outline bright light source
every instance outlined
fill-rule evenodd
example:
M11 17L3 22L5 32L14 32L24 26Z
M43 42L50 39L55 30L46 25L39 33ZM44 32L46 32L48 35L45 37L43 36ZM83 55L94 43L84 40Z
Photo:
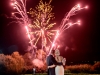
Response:
M69 25L72 25L72 23L69 23Z
M14 6L14 3L11 3L12 6Z
M81 25L81 23L78 23L78 25Z
M78 25L82 25L81 24L80 22L82 21L78 20L77 23Z
M14 15L14 13L11 14Z
M76 6L80 8L80 4L79 4Z
M54 42L52 46L54 47L55 46Z
M89 6L85 6L86 10L88 7Z
M80 23L80 20L78 20L78 23Z

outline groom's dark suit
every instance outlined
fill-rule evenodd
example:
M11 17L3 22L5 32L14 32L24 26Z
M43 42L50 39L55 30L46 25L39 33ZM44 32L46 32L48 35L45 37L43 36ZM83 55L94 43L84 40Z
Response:
M52 55L49 55L47 58L47 65L50 66L54 64L55 65L57 65L57 61L55 59ZM55 75L55 67L51 68L48 68L48 75Z

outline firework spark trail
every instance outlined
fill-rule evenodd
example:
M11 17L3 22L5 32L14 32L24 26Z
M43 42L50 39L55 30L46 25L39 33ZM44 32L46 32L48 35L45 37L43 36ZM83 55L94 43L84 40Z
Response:
M61 25L60 29L64 29L62 28L64 27L68 24L64 24L67 22L68 23L70 17L76 14L75 12L80 10L80 5L78 4L79 5L75 5L69 12L68 14L67 12L63 20L62 21L60 27Z
M25 27L28 35L29 40L30 40L31 45L32 47L32 42L31 37L29 33L28 27L26 25Z
M13 2L11 4L14 8L15 9L18 11L12 13L13 17L13 18L17 20L17 23L21 24L19 25L24 25L26 29L27 34L31 44L32 46L31 34L30 36L28 26L30 23L30 21L27 14L26 7L26 0L10 0ZM20 15L20 17L18 16L16 15Z
M59 35L59 29L56 33L54 40L51 47L48 55L52 52L51 51L55 44L56 40Z
M36 45L41 36L41 33L39 33L39 36L36 41L35 44Z
M51 51L53 48L56 41L59 36L60 34L61 36L61 33L72 26L77 24L80 25L80 21L78 21L74 23L70 23L69 20L71 16L76 15L76 12L89 7L86 6L81 8L79 4L76 5L70 10L68 14L66 14L60 25L59 30L59 32L58 30L54 39L51 47L48 55L52 52Z
M74 25L78 24L79 25L80 25L80 21L78 21L74 23L70 23L66 24L69 26L65 27L65 25L63 30L62 28L62 32L61 30L60 34L66 30L67 29Z
M65 15L65 17L62 21L60 25L60 31L61 31L66 28L67 25L68 27L71 26L69 22L70 17L77 14L76 13L76 12L81 10L85 8L87 8L87 6L81 8L79 4L76 5L71 9L67 15ZM79 21L78 20L78 22L79 22ZM74 22L74 24L75 24L75 23ZM73 25L73 24L72 23L72 25Z

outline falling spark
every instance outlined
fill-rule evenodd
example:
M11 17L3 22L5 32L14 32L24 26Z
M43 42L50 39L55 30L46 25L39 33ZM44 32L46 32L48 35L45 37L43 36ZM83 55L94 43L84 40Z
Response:
M86 9L88 9L88 6L85 6Z

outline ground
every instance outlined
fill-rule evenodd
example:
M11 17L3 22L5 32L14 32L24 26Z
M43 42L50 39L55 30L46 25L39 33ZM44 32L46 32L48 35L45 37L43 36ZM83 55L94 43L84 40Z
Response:
M91 74L79 73L68 73L66 74L65 72L65 75L100 75L100 74ZM37 73L39 74L35 74L38 75L48 75L45 73ZM24 74L27 75L34 75L32 74Z

